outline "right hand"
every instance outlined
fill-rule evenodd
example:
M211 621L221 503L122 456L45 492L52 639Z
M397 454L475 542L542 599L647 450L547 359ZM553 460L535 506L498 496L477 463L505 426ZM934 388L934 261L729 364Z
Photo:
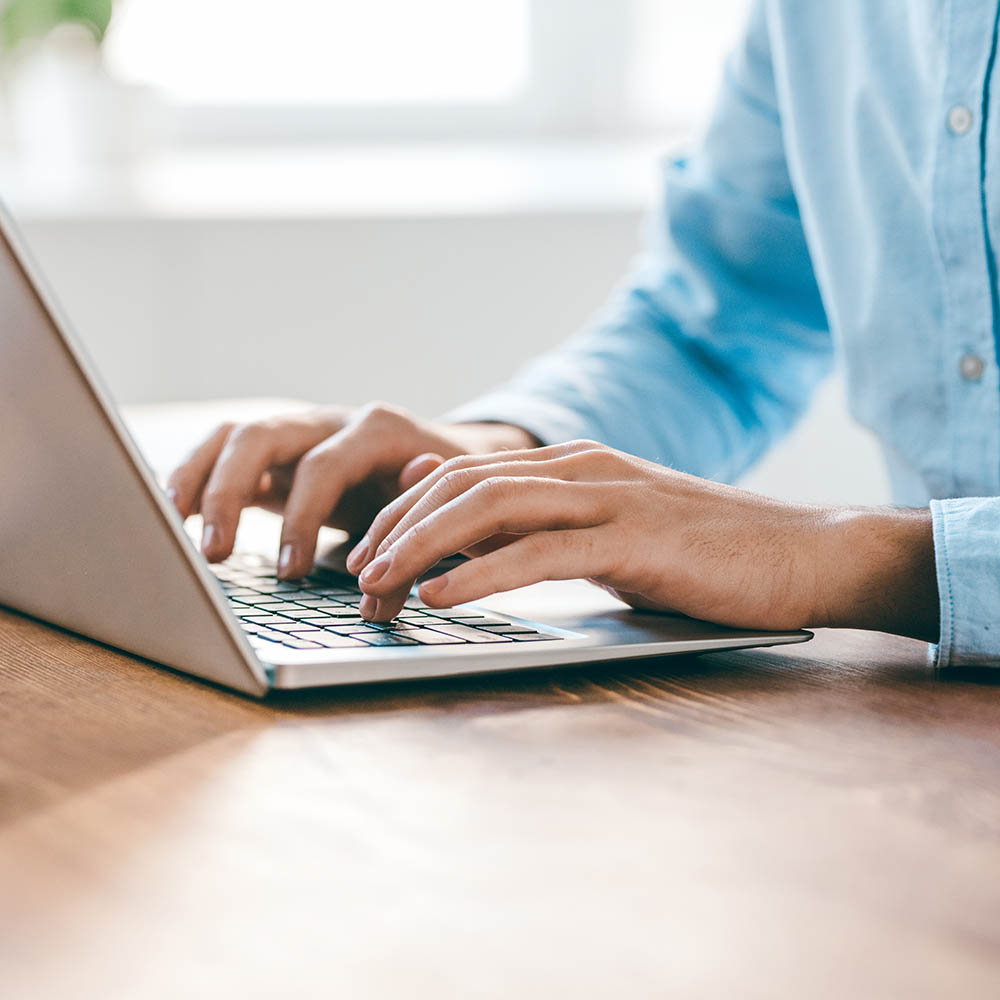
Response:
M223 424L190 454L168 479L167 491L183 518L201 512L203 519L202 551L210 561L221 561L231 555L241 512L247 506L260 506L284 515L278 562L278 576L288 579L304 576L312 569L319 529L324 523L358 535L384 506L447 458L502 449L530 447L538 443L526 431L503 424L435 425L378 402L362 408L330 407L242 424Z

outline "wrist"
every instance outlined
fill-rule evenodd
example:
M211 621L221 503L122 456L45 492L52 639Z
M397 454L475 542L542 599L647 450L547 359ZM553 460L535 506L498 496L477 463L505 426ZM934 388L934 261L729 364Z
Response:
M818 596L816 621L826 626L884 631L933 641L937 638L939 611L931 515L928 509L846 508L830 512L825 522L821 582Z
M453 424L449 429L451 433L466 454L487 454L500 451L528 449L538 447L542 444L536 437L522 428L510 424L495 422Z

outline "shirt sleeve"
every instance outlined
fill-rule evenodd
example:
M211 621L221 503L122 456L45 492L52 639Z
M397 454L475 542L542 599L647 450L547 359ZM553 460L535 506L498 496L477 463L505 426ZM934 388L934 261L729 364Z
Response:
M742 41L728 61L711 124L693 155L666 163L661 208L649 224L645 250L626 281L590 327L519 371L509 383L445 416L449 421L501 421L521 426L546 443L588 437L640 456L716 480L733 480L786 431L805 408L816 384L830 368L831 339L785 157L763 5L756 3Z
M935 663L940 667L962 667L995 666L1000 659L1000 626L996 619L996 611L1000 606L1000 498L964 498L931 501L936 569L940 603L940 634Z

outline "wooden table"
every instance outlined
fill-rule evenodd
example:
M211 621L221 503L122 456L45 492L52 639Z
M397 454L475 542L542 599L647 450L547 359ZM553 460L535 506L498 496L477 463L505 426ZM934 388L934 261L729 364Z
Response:
M921 643L872 634L825 631L807 646L659 660L624 666L280 696L258 703L160 669L18 616L0 611L0 995L13 998L530 997L996 997L1000 990L1000 677L935 678Z

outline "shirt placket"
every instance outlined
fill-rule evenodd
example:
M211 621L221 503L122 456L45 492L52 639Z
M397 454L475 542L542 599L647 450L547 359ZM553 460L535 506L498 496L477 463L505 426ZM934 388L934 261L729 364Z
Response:
M940 360L951 435L950 467L941 471L940 482L930 483L934 495L1000 494L1000 393L996 328L994 246L989 223L1000 206L993 162L1000 150L995 141L998 125L995 37L998 9L996 1L950 0L947 21L947 70L938 117L938 139L934 192L934 218L942 260L945 300L945 321Z

